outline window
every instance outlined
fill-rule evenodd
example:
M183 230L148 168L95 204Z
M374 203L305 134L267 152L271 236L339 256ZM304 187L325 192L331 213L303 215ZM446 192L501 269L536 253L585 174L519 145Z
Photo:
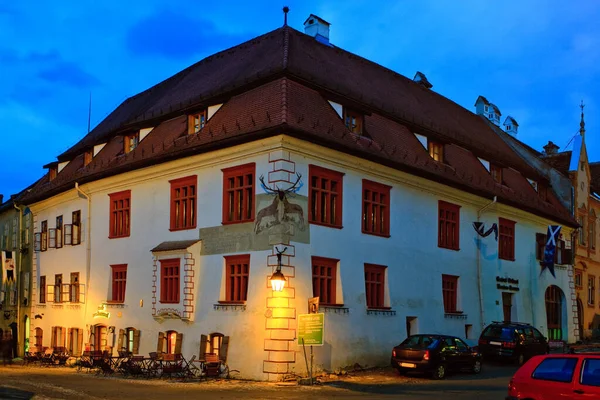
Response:
M441 143L429 140L428 141L428 149L430 157L436 161L441 162L443 162L444 158L443 157L443 146Z
M45 304L46 302L46 276L40 276L39 298L39 303L41 304Z
M117 193L109 194L110 200L110 225L109 238L129 237L130 233L130 211L131 191L127 190Z
M226 302L242 303L246 301L247 297L249 273L250 255L241 255L237 256L225 256L226 272Z
M595 302L595 276L589 275L588 276L588 305L594 306Z
M562 382L571 382L578 359L576 358L559 358L553 357L544 359L533 372L532 377L534 379L551 381Z
M222 170L223 174L223 224L246 222L253 221L254 217L255 192L254 187L255 167L254 163L244 165L225 169Z
M124 136L124 150L125 154L129 153L135 149L138 146L139 142L139 132L136 132L136 133L129 135Z
M487 112L489 111L489 107L487 106L488 105L484 106L484 111Z
M178 333L175 331L167 331L166 338L166 353L169 354L174 354L176 353L176 349L177 337Z
M55 237L56 248L62 248L63 246L63 219L62 215L56 217L56 239Z
M585 219L582 215L578 217L578 222L580 226L578 230L579 234L579 245L584 246L586 245L586 240L587 228L586 224Z
M548 189L546 185L540 182L539 184L538 182L538 187L537 192L538 190L538 195L542 201L547 201L547 195Z
M69 302L74 303L79 303L80 301L80 289L79 276L79 272L70 273L69 299Z
M18 221L17 217L15 217L13 218L12 229L12 248L15 249L17 248L18 234L17 236L18 230Z
M43 332L42 328L36 327L35 330L35 345L38 349L38 351L42 351L43 341Z
M220 355L220 352L224 335L219 333L214 333L209 336L209 345L210 353L218 355Z
M117 345L117 350L120 352L124 352L132 354L139 354L139 347L140 331L132 327L127 327L129 328L119 330L119 333Z
M191 134L200 132L204 127L206 123L207 120L206 115L206 110L196 114L190 115L188 121L188 133Z
M384 300L385 280L386 268L385 266L370 264L365 264L364 267L367 308L384 308Z
M180 295L180 260L178 259L171 259L161 260L161 278L160 299L161 303L179 303Z
M575 287L579 289L583 288L583 273L581 270L577 270L576 268L574 276L574 281Z
M196 197L197 177L196 175L170 181L171 187L170 227L170 230L175 230L192 229L196 227Z
M353 133L360 135L363 133L363 115L357 112L344 108L343 112L344 116L344 122L347 128Z
M127 264L120 264L118 265L111 265L112 281L112 295L111 302L119 303L123 303L125 299L126 282L127 274Z
M390 231L390 186L385 185L367 180L363 180L363 213L362 217L363 223L363 227L362 232L365 233L389 237Z
M47 220L45 220L41 222L41 251L46 251L48 247L48 227Z
M72 245L79 245L81 242L81 212L82 211L78 210L77 211L73 211L72 216Z
M502 184L503 181L502 176L502 168L494 164L490 164L490 174L492 178L496 183L501 184Z
M62 301L62 295L61 297L62 289L62 274L57 274L55 275L54 294L54 302L57 303L61 303Z
M511 125L507 125L506 127L507 131L510 131L511 129Z
M49 181L53 181L57 176L58 171L57 167L50 167L49 170Z
M93 158L93 150L88 150L84 152L84 166L86 166L90 164Z
M582 385L595 386L597 387L600 386L600 359L593 359L585 358L583 364L581 378L580 382Z
M158 343L157 348L159 352L167 354L181 354L181 350L183 338L183 334L171 330L166 332L159 332L158 339Z
M319 303L325 305L336 305L336 284L337 264L339 260L312 256L313 297L320 297Z
M458 276L447 275L443 274L442 277L442 286L444 310L445 313L455 313L459 312L457 308L458 282Z
M28 213L24 215L24 225L22 242L27 246L30 244L30 236L29 238L31 223L31 216L32 216L31 212L28 212Z
M590 248L595 251L596 243L596 223L595 212L594 214L592 209L592 214L590 214L589 223L588 222L589 232L589 240Z
M565 241L559 238L556 242L556 246L554 256L554 263L559 264L568 264L570 261L567 259L568 255L565 248ZM544 261L547 238L545 234L540 233L536 233L536 260Z
M500 217L499 222L499 242L498 244L499 248L498 250L499 258L504 260L515 261L515 222Z
M338 172L312 165L309 165L310 184L309 189L310 214L309 218L311 223L341 228L342 226L342 204L343 182L343 174Z
M205 359L206 354L214 354L218 356L221 362L227 362L229 336L225 336L221 333L212 333L208 335L201 334L201 336L199 357L200 361Z
M460 206L439 200L438 205L438 247L455 250L459 250L459 235L460 213Z
M83 330L79 328L71 328L68 330L67 339L68 347L67 349L70 354L74 356L81 354L83 341Z

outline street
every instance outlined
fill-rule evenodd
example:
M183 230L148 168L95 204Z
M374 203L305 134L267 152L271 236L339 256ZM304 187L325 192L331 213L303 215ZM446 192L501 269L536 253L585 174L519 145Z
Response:
M485 365L481 375L459 374L453 375L442 381L435 381L418 376L400 377L390 369L351 373L346 376L325 378L321 384L313 386L285 386L274 383L232 380L206 381L199 382L191 381L184 382L178 381L135 379L124 379L120 377L106 377L85 373L78 373L72 368L52 368L13 366L9 367L0 367L0 399L128 399L161 400L165 398L242 399L303 399L308 397L317 399L340 398L364 398L377 399L401 397L407 399L430 399L451 398L455 400L488 400L503 399L507 392L507 384L516 368L512 366L500 365Z

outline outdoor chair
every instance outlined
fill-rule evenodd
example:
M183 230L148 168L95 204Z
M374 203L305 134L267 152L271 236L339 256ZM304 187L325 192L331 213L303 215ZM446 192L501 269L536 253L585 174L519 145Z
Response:
M206 353L205 355L204 372L206 377L219 377L221 370L221 362L218 355L213 353Z
M54 349L50 347L46 349L42 356L40 360L42 365L50 366L51 365L55 365L56 359L55 361Z

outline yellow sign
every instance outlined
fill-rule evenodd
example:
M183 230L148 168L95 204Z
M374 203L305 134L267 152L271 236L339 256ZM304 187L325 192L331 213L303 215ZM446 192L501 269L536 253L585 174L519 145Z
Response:
M110 318L110 312L107 311L107 305L104 303L102 303L99 307L98 305L98 310L93 315L94 318Z

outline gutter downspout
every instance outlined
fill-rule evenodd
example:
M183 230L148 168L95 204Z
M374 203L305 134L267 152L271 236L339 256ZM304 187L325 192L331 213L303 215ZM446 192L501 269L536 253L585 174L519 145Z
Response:
M18 272L15 273L15 277L18 277L17 284L17 293L16 297L17 309L17 313L16 317L17 321L17 329L19 330L17 333L17 356L21 356L21 343L19 343L21 326L20 328L20 306L21 300L20 296L21 292L21 282L22 278L21 274L22 270L22 261L23 255L20 250L22 246L22 239L21 235L23 218L23 211L13 200L13 207L19 211L19 219L17 235L17 250L19 254ZM23 338L26 336L24 334Z
M80 189L78 182L75 182L75 188L78 193L82 196L87 199L88 204L87 211L87 235L86 258L86 288L83 290L86 290L85 294L84 319L84 323L87 316L87 310L89 301L90 285L91 258L91 197Z
M482 281L481 262L480 258L481 254L480 245L481 247L481 238L478 237L477 254L477 271L478 285L478 289L480 308L481 328L485 327L484 314L484 306L482 286ZM480 218L484 211L493 205L497 202L497 196L494 196L493 200L489 203L477 211L477 222L480 222Z

